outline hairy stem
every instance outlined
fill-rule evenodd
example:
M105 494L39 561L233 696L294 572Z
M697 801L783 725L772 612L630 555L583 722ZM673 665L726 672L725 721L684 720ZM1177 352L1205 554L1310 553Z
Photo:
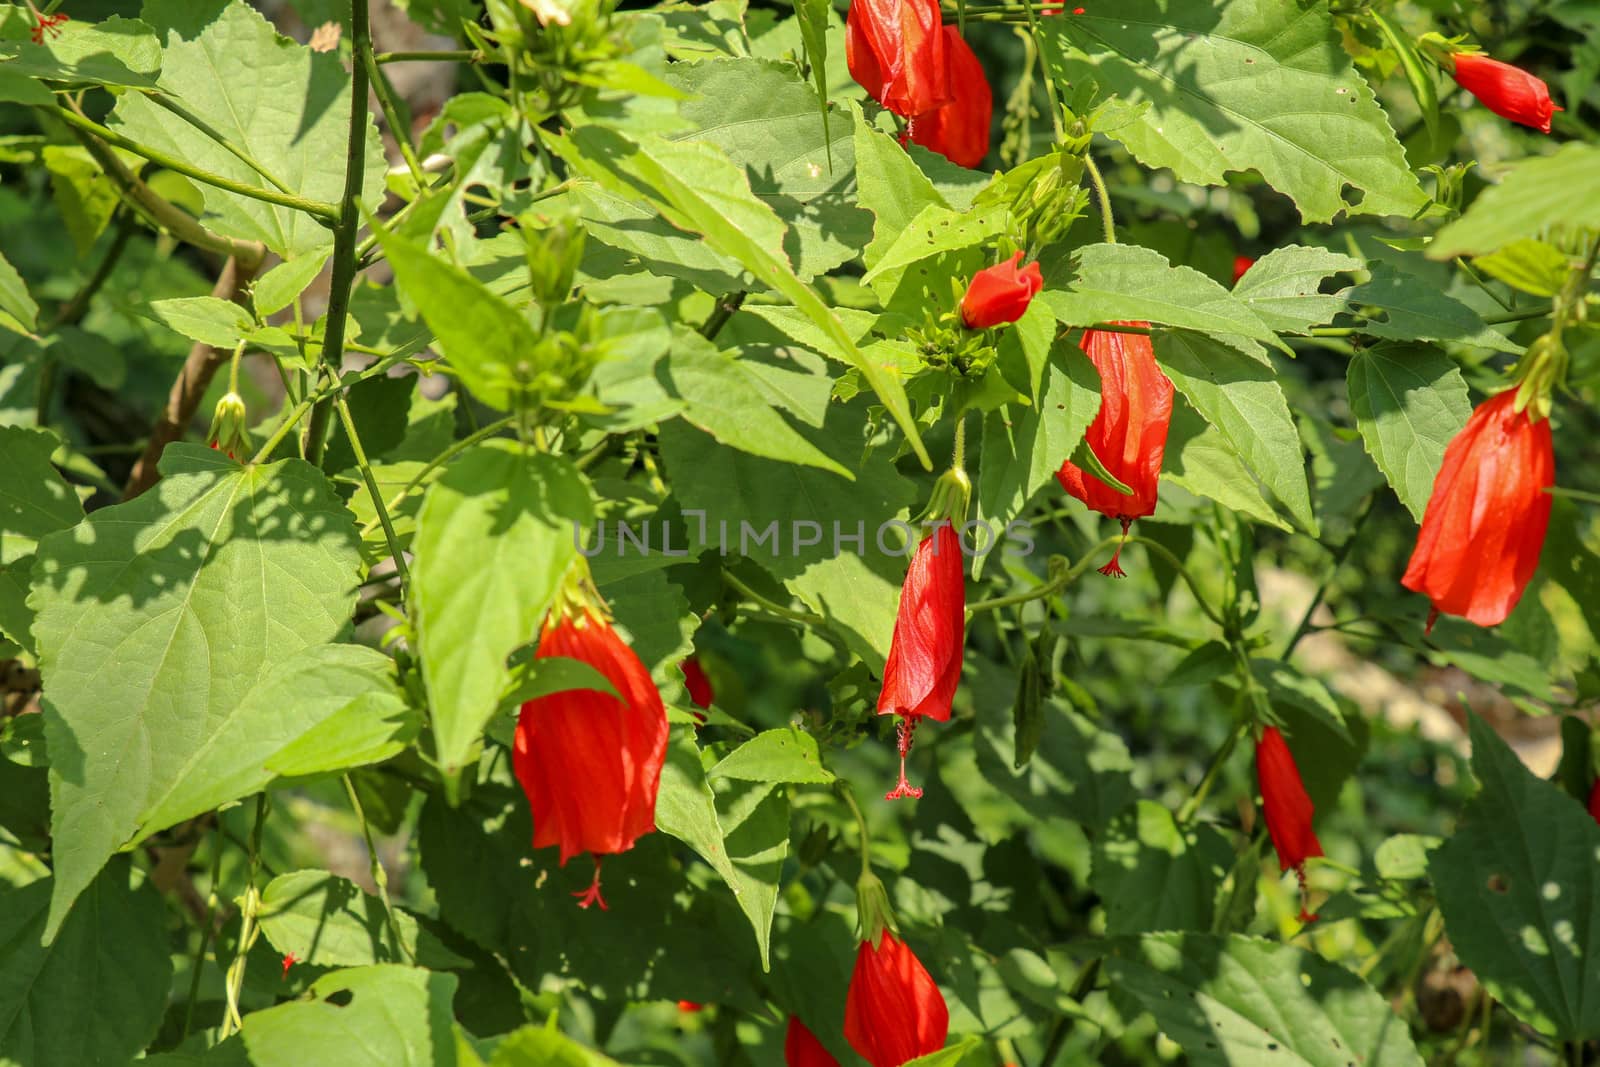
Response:
M1116 244L1113 212L1108 192L1101 173L1090 152L1086 151L1083 156L1085 170L1095 191L1099 202L1104 239L1107 244Z
M335 401L338 413L382 527L388 547L401 583L402 592L409 583L410 575L389 512L384 503L377 483L344 396L340 394Z
M411 948L402 937L397 917L388 892L388 877L377 850L374 837L352 780L348 774L343 774L342 779L362 832L369 854L371 876L385 911L390 932L398 949L411 963L416 964L415 956Z
M342 364L347 315L356 271L357 232L360 224L359 201L364 182L366 130L370 116L367 108L369 56L372 52L368 0L353 0L351 7L352 46L354 53L351 93L351 111L347 142L345 184L336 222L329 299L320 364L324 371L337 375ZM325 398L314 404L306 431L304 455L313 465L320 465L331 407Z

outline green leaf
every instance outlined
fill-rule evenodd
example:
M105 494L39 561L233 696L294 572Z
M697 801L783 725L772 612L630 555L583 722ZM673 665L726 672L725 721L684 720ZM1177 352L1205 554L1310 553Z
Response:
M657 801L656 822L659 830L684 842L709 863L730 887L754 930L764 970L769 966L769 943L782 866L788 848L789 810L783 791L769 784L744 786L723 797L721 804L709 785L691 730L679 727L669 743Z
M824 784L832 782L835 776L822 765L815 738L803 730L793 726L762 732L736 749L709 770L708 776L755 782Z
M30 604L38 613L33 629L48 694L43 707L52 759L51 784L57 882L46 936L55 935L74 900L113 853L156 829L145 817L191 771L190 761L268 673L301 649L329 641L351 616L358 563L354 522L322 474L299 459L244 468L204 446L169 445L161 463L162 481L133 501L99 510L71 529L47 536L39 545ZM197 768L192 781L204 783L208 770Z
M1411 215L1428 203L1382 110L1343 46L1338 28L1328 9L1257 0L1218 6L1206 0L1130 0L1101 10L1090 6L1082 16L1041 20L1041 51L1049 71L1069 99L1078 82L1089 82L1139 108L1125 125L1106 131L1150 169L1171 168L1178 181L1222 185L1229 173L1253 170L1294 201L1304 222L1327 222L1342 212Z
M496 1047L488 1067L616 1067L617 1061L583 1047L556 1030L544 1027L524 1026L503 1038Z
M1113 987L1133 996L1197 1067L1237 1067L1242 1064L1273 1064L1312 1067L1346 1067L1351 1062L1398 1067L1422 1064L1403 1020L1395 1016L1386 1000L1353 973L1298 947L1237 935L1224 937L1175 932L1151 934L1118 944L1105 966Z
M1513 166L1500 183L1482 191L1460 218L1443 227L1425 250L1430 259L1447 260L1460 255L1482 255L1495 252L1521 238L1538 237L1551 228L1600 229L1600 146L1575 141L1565 144L1554 154L1526 159Z
M1348 305L1344 294L1323 294L1318 290L1322 282L1336 273L1364 269L1362 261L1317 246L1281 246L1257 259L1233 287L1233 296L1242 302L1270 327L1278 332L1305 333L1311 327L1329 322Z
M1091 363L1077 349L1063 349L1046 365L1038 406L1010 405L984 414L976 498L976 517L988 523L997 538L1012 520L1020 516L1035 493L1053 480L1063 461L1072 455L1100 407L1099 379ZM975 572L987 562L988 552L974 560Z
M951 1046L906 1062L905 1067L957 1067L967 1055L979 1046L980 1038L969 1035Z
M1453 947L1494 998L1535 1029L1563 1040L1585 1040L1600 1035L1600 975L1592 965L1600 950L1600 826L1569 795L1533 774L1481 718L1469 714L1473 772L1480 786L1450 838L1430 854L1428 868Z
M381 652L355 645L330 644L306 647L270 665L233 705L212 711L202 727L182 738L162 742L170 758L153 774L139 813L140 829L134 840L265 788L277 775L302 775L357 766L395 754L417 730L417 714L406 705L395 684L393 662Z
M576 529L592 521L592 504L587 484L567 459L524 451L512 441L488 440L458 457L428 490L418 520L410 595L439 764L450 776L460 773L512 677L506 662L511 651L536 639L539 626L576 553Z
M351 80L336 52L318 53L277 34L259 11L227 0L147 0L142 13L165 40L159 86L193 115L271 173L269 179L201 129L141 93L122 93L109 121L119 132L211 172L255 187L273 189L275 179L296 195L329 204L342 200L350 118ZM235 194L208 184L197 185L206 204L201 223L222 235L259 242L288 259L331 246L333 234L321 221L305 213ZM366 211L376 211L383 194L385 160L376 127L367 123L364 179L360 201Z
M1385 839L1374 852L1373 858L1375 869L1381 878L1393 880L1414 880L1426 876L1429 853L1441 844L1442 839L1431 835L1409 834L1396 834Z
M793 63L734 57L671 66L664 80L692 97L679 105L679 114L696 128L682 136L713 145L745 169L752 193L789 226L785 247L799 277L807 280L857 258L870 233L871 217L855 203L853 184L853 146L849 129L828 130L826 109L819 107L818 94L798 78ZM802 0L820 9L826 8L826 0Z
M254 321L246 309L230 301L210 296L201 296L152 301L148 306L151 316L183 336L223 350L231 350L254 326Z
M1255 478L1221 432L1206 422L1180 395L1175 400L1163 464L1162 480L1195 495L1205 497L1254 520L1288 531L1292 528L1265 499Z
M795 19L799 24L806 62L812 73L824 139L831 144L827 82L827 39L828 17L832 10L830 0L794 0ZM835 164L830 150L828 160L830 171Z
M1238 298L1206 275L1186 266L1173 266L1155 250L1131 245L1094 244L1083 247L1076 255L1076 278L1068 291L1047 291L1040 295L1063 325L1083 327L1116 321L1144 321L1228 336L1232 335L1281 346L1273 330Z
M33 613L27 604L29 575L35 558L31 552L17 556L10 563L0 563L0 636L7 638L32 655L36 655L36 646L31 636Z
M129 863L119 861L105 868L84 891L85 901L57 931L52 943L43 944L54 883L49 877L15 889L0 881L0 952L6 960L0 971L0 1064L121 1064L129 1062L154 1038L165 1008L173 969L164 930L166 911L158 891L147 881L136 890L129 890Z
M1389 346L1359 351L1350 364L1347 381L1351 407L1368 452L1415 519L1420 523L1447 445L1463 427L1471 411L1467 386L1455 364L1435 348L1420 346Z
M697 142L670 142L654 136L635 142L614 131L586 125L571 132L570 139L552 138L553 146L575 171L616 191L645 197L677 228L701 234L711 248L738 261L759 280L785 296L823 331L830 343L826 353L858 369L905 434L908 442L928 470L932 467L913 421L900 377L863 355L833 310L796 276L783 249L785 226L765 204L755 198L743 172L712 146Z
M958 211L939 205L929 205L912 218L862 279L863 283L873 287L885 303L897 287L907 268L929 258L982 245L1001 233L1010 214L1006 208L997 206L981 211Z
M500 410L511 410L518 396L541 370L533 361L540 349L539 339L525 317L468 272L431 253L426 247L409 242L375 225L373 229L403 293L415 304L445 357L470 391L482 402Z
M1118 936L1165 930L1206 930L1211 924L1214 894L1234 858L1225 838L1207 826L1182 829L1167 806L1142 799L1116 817L1095 840L1092 885L1106 906L1106 934Z
M301 869L273 878L262 892L258 917L262 932L278 953L293 953L300 962L319 967L343 967L387 963L405 963L409 957L430 968L446 969L465 965L468 961L445 948L432 934L420 929L415 918L405 911L395 909L395 925L402 941L398 945L381 900L344 878L316 869Z
M15 535L34 540L82 521L84 512L76 494L51 463L51 456L60 443L54 434L46 430L0 425L0 469L7 473L0 481L0 562L11 555L9 542Z
M1073 709L1059 694L1044 701L1044 724L1041 739L1031 759L1021 768L1014 767L1015 727L1011 711L1011 692L1004 692L994 703L993 712L979 724L976 765L988 782L1014 800L1033 816L1044 813L1061 814L1095 833L1136 798L1130 775L1133 765L1125 744L1114 731L1101 729Z
M304 255L279 264L256 280L251 290L253 306L257 315L264 318L286 308L308 287L321 271L332 251L328 250Z
M807 434L816 446L856 472L852 483L825 471L757 458L720 445L704 435L671 423L663 427L660 437L663 459L669 470L696 472L693 478L678 478L673 491L685 510L705 512L704 541L724 554L747 556L783 582L846 639L852 650L874 666L880 666L887 652L905 566L895 528L884 525L903 517L915 494L912 486L897 470L883 448L861 456L865 431L862 404L830 407L823 430Z
M42 45L19 41L0 41L0 59L6 70L36 78L76 85L88 84L148 88L154 86L163 61L160 43L147 23L115 15L98 23L73 19L57 27L57 33L46 35ZM14 5L18 17L32 24L31 13Z
M1255 473L1306 531L1316 537L1320 528L1312 512L1304 453L1283 392L1271 368L1208 336L1184 331L1166 331L1156 336L1154 348L1158 360L1177 388L1221 434L1245 463Z
M873 241L865 249L864 262L874 268L910 222L928 207L950 207L925 174L895 140L873 126L865 117L859 105L851 103L854 122L853 142L859 203L875 217Z
M1424 59L1411 35L1380 11L1371 11L1371 18L1395 55L1411 89L1431 141L1437 141L1439 137L1439 108L1434 64Z
M1372 263L1370 281L1347 290L1342 294L1351 307L1367 319L1360 329L1374 336L1396 340L1451 341L1520 354L1522 347L1485 324L1475 311L1422 279L1403 273L1384 263ZM1363 305L1377 310L1375 314L1362 310Z
M50 173L53 198L79 257L87 258L121 201L116 187L100 165L81 146L46 145L41 154Z
M350 1067L429 1067L450 1062L456 1044L452 1031L452 1003L457 987L456 977L387 963L338 971L324 976L309 986L309 998L292 1001L245 1016L242 1034L253 1067L305 1067L308 1056Z
M665 385L666 394L683 398L683 418L719 441L751 454L786 463L814 466L853 480L851 472L793 429L763 396L763 384L749 371L749 365L691 331L680 329L675 335Z
M10 262L0 255L0 312L9 317L24 330L31 333L37 326L37 305L29 293L23 280Z
M1473 265L1485 273L1515 288L1533 295L1547 298L1556 296L1565 285L1571 268L1569 257L1551 244L1533 239L1519 239L1490 254L1473 258Z

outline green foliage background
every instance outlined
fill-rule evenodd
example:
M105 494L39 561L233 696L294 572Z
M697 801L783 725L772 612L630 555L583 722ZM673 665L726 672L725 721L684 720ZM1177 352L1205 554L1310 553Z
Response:
M548 0L566 23L509 0L374 3L380 32L433 31L425 57L368 38L366 0L228 1L82 2L38 45L28 5L0 5L0 1066L112 1064L777 1064L791 1013L849 1064L840 1026L854 946L857 828L838 790L853 787L903 931L951 1005L951 1046L923 1064L1585 1063L1600 1059L1600 827L1582 809L1596 770L1600 343L1586 321L1600 217L1596 20L1584 3L1133 0L1044 16L1001 5L950 6L995 83L995 148L980 172L911 146L844 70L841 11L821 2L624 5ZM655 833L605 864L607 913L574 907L590 871L536 852L507 751L517 707L529 696L593 683L575 665L532 667L529 648L585 530L614 538L591 562L600 591L663 692L673 726ZM1552 334L1571 355L1555 407L1558 495L1540 571L1514 615L1492 631L1447 618L1425 635L1426 602L1398 584L1446 444L1532 342ZM921 729L911 766L925 798L891 805L893 728L872 715L905 563L872 543L882 523L915 519L954 446L961 412L976 518L1027 524L1033 549L973 561L966 662L952 722ZM1123 555L1127 582L1099 578L1112 530L1055 485L1100 404L1080 327L1148 320L1157 359L1178 390L1158 509ZM1311 864L1312 926L1260 828L1246 729L1261 715L1283 726L1304 774L1329 860ZM1476 107L1410 43L1425 33L1463 34L1548 80L1562 111L1548 139ZM1020 322L960 348L951 317L967 278L1016 249L1041 262L1047 286ZM231 384L250 412L235 458L193 442ZM395 73L422 62L451 71L443 104L412 107ZM694 654L717 697L696 728L679 669ZM1117 243L1086 189L1086 152L1107 180ZM619 521L650 532L654 551L620 553Z

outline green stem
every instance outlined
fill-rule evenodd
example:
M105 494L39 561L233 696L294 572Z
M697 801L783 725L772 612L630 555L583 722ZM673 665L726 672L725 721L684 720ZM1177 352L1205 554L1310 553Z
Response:
M409 572L388 510L385 505L344 396L340 394L335 401L338 413L382 527L388 547L400 580L402 592L409 583Z
M1112 208L1107 189L1100 171L1090 152L1086 151L1083 157L1086 172L1096 193L1100 206L1103 232L1106 244L1116 244Z
M61 306L52 320L40 331L42 335L49 335L64 326L75 325L87 314L91 301L108 280L126 249L135 227L130 213L125 210L120 212L112 240L96 269L71 298Z
M843 777L835 779L835 791L845 802L856 822L858 829L859 848L863 876L871 872L871 857L870 834L867 822L862 811L853 795L853 790Z
M203 183L249 198L303 212L328 221L336 220L339 216L338 208L334 205L290 194L261 188L201 169L182 159L131 139L65 107L56 107L52 113L63 122L108 144L122 148L170 170Z
M320 359L321 366L337 377L343 360L347 316L355 278L357 232L360 224L359 203L364 181L369 84L367 55L372 52L368 0L351 0L351 37L355 61L352 68L351 111L347 141L345 183L336 225L324 344ZM308 462L320 466L329 416L329 403L324 398L313 406L304 441L304 453Z
M488 424L450 446L431 460L393 497L389 500L387 506L390 511L396 510L409 494L415 490L432 471L472 446L500 431L512 426L516 420L514 414ZM363 534L369 532L373 525L369 522L362 530Z
M758 593L725 568L722 572L723 581L743 597L751 601L770 613L782 618L816 627L823 627L827 621L821 617L811 613L798 611L776 603Z
M1180 826L1187 825L1195 816L1218 778L1223 767L1250 725L1250 719L1240 717L1236 721L1224 741L1214 753L1200 781L1176 813L1176 820Z
M278 427L251 460L251 464L257 464L265 461L312 406L312 399L306 398L299 402L284 418Z
M153 191L101 140L74 126L71 131L116 188L123 201L159 230L166 231L179 241L235 260L241 268L253 273L265 256L265 248L257 243L220 236L205 228L190 215Z
M1354 521L1350 534L1333 553L1333 558L1322 582L1318 587L1280 656L1286 662L1293 653L1300 641L1311 631L1313 615L1324 599L1340 567L1348 557L1364 523L1373 510L1376 502L1376 496L1370 494L1362 510Z
M711 315L707 318L700 331L701 335L709 340L714 339L732 315L738 311L747 295L746 291L740 290L731 293L719 299Z
M147 99L186 122L234 156L281 192L293 196L294 192L292 187L276 176L244 149L233 142L199 116L195 115L174 98L159 90L152 90L145 93Z
M380 67L372 51L369 47L357 57L364 62L369 80L376 95L382 112L410 174L419 187L426 187L427 177L421 166L412 143L410 126L404 120L392 87Z
M1063 126L1063 114L1058 98L1054 79L1046 73L1044 80L1047 100L1051 113L1052 126L1058 143L1065 141L1065 130ZM1039 30L1038 20L1034 8L1030 4L1025 9L1030 32L1036 43ZM1108 243L1115 243L1113 238L1108 238ZM961 16L965 18L965 4ZM1085 159L1089 155L1085 151Z
M206 954L214 931L217 911L220 903L219 889L223 843L222 816L218 813L213 813L214 822L212 838L213 854L207 900L207 912L193 964L185 1010L182 1037L187 1038L192 1028L194 1007L198 996Z
M416 963L415 955L402 936L396 913L389 895L387 872L381 861L372 832L350 775L347 773L341 776L368 849L370 862L370 872L385 912L390 932L398 949L412 965Z
M223 1041L243 1025L239 1009L239 995L243 985L249 952L259 935L256 919L259 910L260 898L255 882L260 868L260 850L263 829L268 810L268 795L264 792L257 795L256 816L248 846L249 863L246 887L241 907L241 927L235 955L226 976L226 1000L225 1013L218 1039Z
M378 65L401 62L481 62L484 56L476 50L463 49L461 50L426 51L395 51L378 53L373 57Z
M1101 553L1123 541L1120 535L1104 539L1090 549L1082 560L1057 576L1025 592L977 601L967 605L966 612L969 617L983 611L989 611L1051 596L1068 586L1090 568Z

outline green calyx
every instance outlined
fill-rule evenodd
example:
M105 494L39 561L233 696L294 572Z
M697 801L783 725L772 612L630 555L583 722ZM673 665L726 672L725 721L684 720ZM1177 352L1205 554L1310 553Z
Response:
M234 458L249 457L253 450L248 433L247 422L247 410L243 399L235 392L229 391L217 403L207 437L209 443Z
M944 472L935 483L928 505L921 519L924 524L933 525L943 521L957 527L966 521L972 490L970 479L962 467L954 466Z
M879 946L884 930L895 931L894 917L885 886L868 868L864 867L856 888L858 912L858 935L861 941L872 943L875 949Z

